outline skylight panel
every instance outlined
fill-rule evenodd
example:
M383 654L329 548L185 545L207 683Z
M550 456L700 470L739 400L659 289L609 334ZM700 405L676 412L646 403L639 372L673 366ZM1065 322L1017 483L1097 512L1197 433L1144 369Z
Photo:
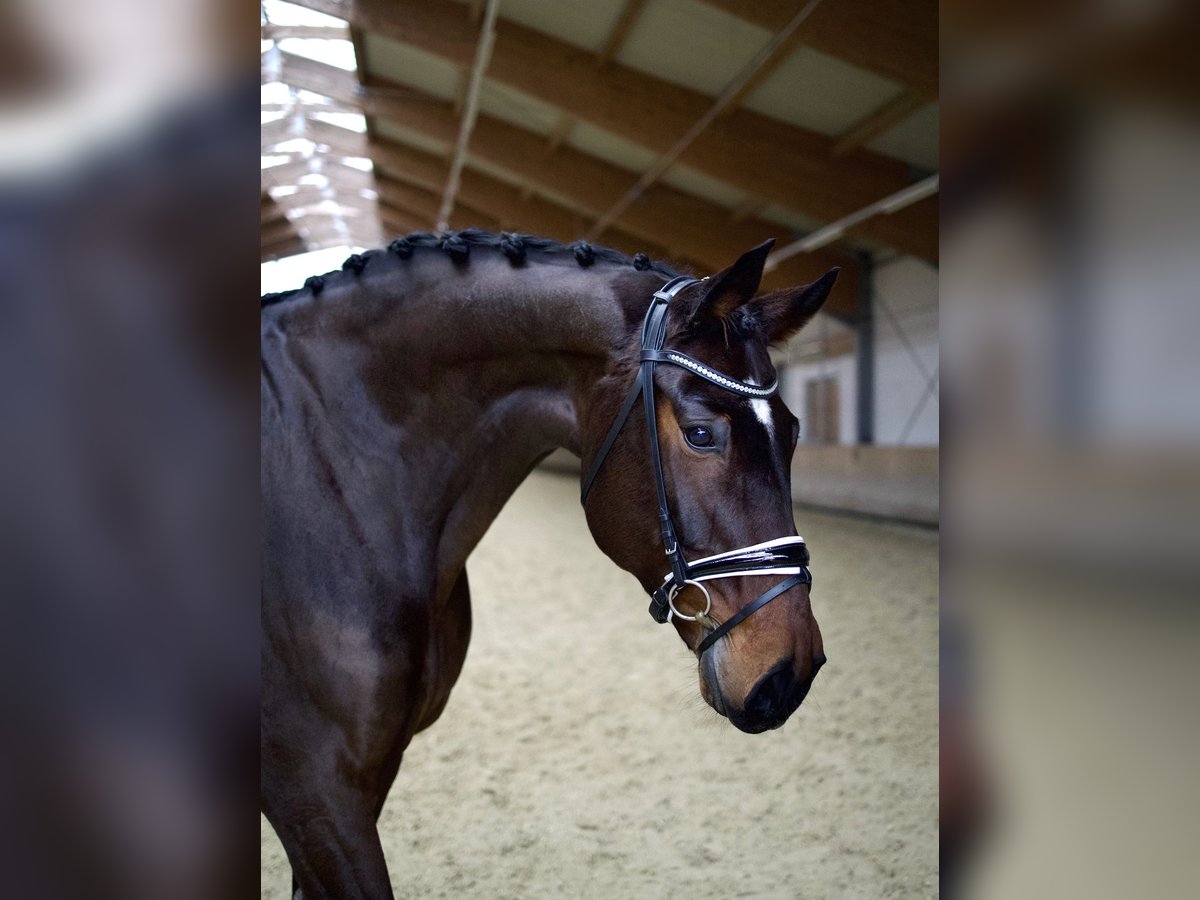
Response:
M268 21L273 24L282 25L347 26L347 20L315 11L298 5L280 0L263 0L261 7Z
M330 65L353 73L357 67L352 41L317 38L285 38L277 43L281 51Z

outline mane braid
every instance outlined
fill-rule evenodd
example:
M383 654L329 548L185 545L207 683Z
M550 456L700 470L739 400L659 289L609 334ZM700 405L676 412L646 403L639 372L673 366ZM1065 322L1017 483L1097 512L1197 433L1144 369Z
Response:
M434 251L448 256L456 266L469 265L473 247L497 251L515 267L541 262L545 264L559 259L584 268L599 264L633 268L638 271L654 271L668 278L680 274L661 261L652 261L645 253L638 253L632 258L610 248L595 246L583 240L567 244L552 239L509 232L494 233L481 229L469 228L461 231L440 233L416 232L396 238L383 248L352 255L344 262L341 270L309 277L301 288L262 295L260 303L264 308L296 296L306 290L319 295L328 283L360 276L371 260L394 257L400 260L410 260L417 251Z

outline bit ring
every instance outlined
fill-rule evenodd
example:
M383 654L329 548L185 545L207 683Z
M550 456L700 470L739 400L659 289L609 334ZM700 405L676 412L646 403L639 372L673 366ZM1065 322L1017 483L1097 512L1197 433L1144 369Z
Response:
M674 606L674 599L680 589L680 585L672 585L668 595L668 622L673 616L685 621L696 621L703 617L707 617L711 609L711 597L704 585L697 581L689 579L683 582L683 586L692 585L700 589L707 601L703 611L694 616L683 614Z

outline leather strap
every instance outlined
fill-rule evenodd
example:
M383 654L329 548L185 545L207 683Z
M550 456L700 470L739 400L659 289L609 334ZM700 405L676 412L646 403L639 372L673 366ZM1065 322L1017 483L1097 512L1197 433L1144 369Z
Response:
M696 654L700 656L735 627L755 612L793 587L803 583L811 584L811 577L805 569L805 574L798 574L787 579L766 592L744 607L720 625L703 639L697 647Z
M638 374L631 389L624 400L616 418L597 454L588 473L583 482L581 492L581 504L585 504L592 485L603 464L616 441L636 402L642 389L643 379L643 372L640 368Z
M688 567L679 545L667 495L658 434L654 379L654 361L644 359L641 365L642 392L650 452L658 501L660 530L664 548L675 580L681 584L688 579ZM665 339L666 317L669 302L657 295L647 317L646 329L643 334L643 348L660 348Z

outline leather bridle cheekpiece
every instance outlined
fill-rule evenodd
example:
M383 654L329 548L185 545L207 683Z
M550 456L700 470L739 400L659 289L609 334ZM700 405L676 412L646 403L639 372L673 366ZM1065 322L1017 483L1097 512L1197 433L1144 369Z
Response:
M679 275L666 283L653 297L642 324L640 370L582 484L581 501L585 505L593 482L628 419L639 394L643 397L650 452L658 497L660 525L664 548L671 568L662 585L651 594L650 613L657 623L666 623L674 616L687 621L699 621L707 632L695 651L700 656L750 615L798 584L812 584L807 547L800 536L784 537L689 562L680 548L667 496L659 442L654 391L654 368L660 364L674 364L728 391L749 399L764 399L777 393L778 381L765 388L733 379L678 351L663 348L669 304L676 296L701 280ZM708 615L712 601L701 582L723 578L769 574L790 575L720 624ZM707 597L706 609L694 617L680 613L674 604L674 597L688 583L696 587Z

